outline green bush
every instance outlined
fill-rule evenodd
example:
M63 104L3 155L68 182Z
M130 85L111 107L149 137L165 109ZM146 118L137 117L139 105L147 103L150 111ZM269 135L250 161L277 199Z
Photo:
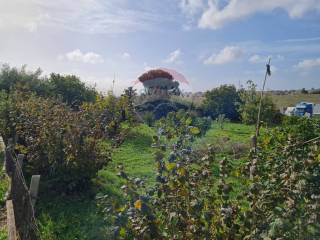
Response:
M2 122L1 133L6 139L11 138L16 139L15 151L26 155L26 165L25 169L27 175L36 174L41 174L43 180L50 189L67 192L77 190L83 190L87 187L90 180L110 159L110 151L103 146L101 129L97 128L98 123L86 117L92 113L88 111L72 111L69 106L50 99L46 99L19 93L14 93L8 97L10 100L7 120Z
M61 100L69 105L79 105L83 102L94 102L96 98L97 93L95 89L87 86L77 77L73 75L63 75L52 73L49 78L41 77L41 70L39 69L33 72L26 70L26 66L24 66L20 69L16 68L12 68L7 65L3 65L0 70L0 89L7 93L11 93L15 91L26 92L33 93L39 96L46 97L50 97Z
M207 91L205 94L202 106L206 115L210 116L213 118L215 118L223 114L227 118L231 120L239 120L239 114L237 110L239 101L240 101L238 93L234 85L221 85L220 87L212 89L211 91Z
M127 197L127 202L122 206L118 204L113 208L115 224L114 232L117 239L282 239L286 240L295 239L318 239L320 235L320 226L319 222L320 214L320 169L319 165L320 157L320 122L315 120L301 118L292 123L264 131L259 138L257 150L252 149L245 165L235 169L234 163L225 157L221 157L210 148L205 153L194 152L190 143L192 136L198 132L190 125L190 120L176 124L175 131L162 128L154 139L153 146L157 149L155 160L157 168L155 187L147 188L141 179L128 176L123 167L119 166L119 175L127 183L122 187ZM238 179L241 184L242 192L235 192L239 184ZM235 177L243 174L242 178Z
M151 112L145 112L142 117L142 118L145 124L146 123L149 127L153 126L154 122L155 122L155 118L153 113Z
M83 82L81 82L79 78L73 75L69 75L63 76L59 74L52 73L48 79L43 81L46 88L46 92L44 96L50 96L56 98L62 98L62 101L69 105L76 104L80 105L83 102L94 102L96 98L97 92L92 88L87 87Z
M257 121L258 113L260 98L260 93L257 92L256 85L251 81L247 81L248 87L247 89L243 89L239 91L240 101L239 111L241 118L242 122L246 124L255 124ZM261 112L261 116L260 120L265 123L270 124L277 124L281 122L282 115L276 107L272 100L271 96L267 95L264 95L262 102Z
M259 141L257 152L252 152L250 167L250 172L252 180L249 193L250 209L248 212L250 229L250 238L255 239L259 238L274 239L280 238L285 239L318 239L320 235L320 226L319 222L320 214L320 206L319 202L320 196L320 169L319 165L320 157L320 121L304 118L300 118L264 133Z
M194 127L199 131L197 135L199 134L199 136L203 135L210 129L212 122L211 118L209 117L198 117L195 115L189 112L187 112L183 110L179 110L178 112L169 112L167 116L166 117L159 120L156 125L157 127L162 129L170 135L175 135L175 133L176 129L185 125L189 126L190 125Z

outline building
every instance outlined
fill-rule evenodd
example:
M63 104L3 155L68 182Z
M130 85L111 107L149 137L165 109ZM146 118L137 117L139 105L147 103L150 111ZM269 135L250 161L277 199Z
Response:
M139 80L143 85L145 89L145 93L146 95L159 96L180 95L179 82L174 79L172 75L168 72L161 69L154 69L156 70L151 70L143 74L138 78Z

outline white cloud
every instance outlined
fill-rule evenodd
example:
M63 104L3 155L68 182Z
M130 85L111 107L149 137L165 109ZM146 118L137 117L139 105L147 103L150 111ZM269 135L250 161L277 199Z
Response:
M187 14L188 16L192 16L199 12L200 10L204 9L204 1L202 0L180 0L180 8L182 9L183 13Z
M181 58L180 60L182 53L180 49L178 49L170 53L166 60L164 61L167 63L179 63L181 62Z
M0 1L0 30L3 29L11 30L17 28L33 32L38 30L42 27L48 27L76 32L87 33L119 33L132 32L140 30L150 30L154 24L161 22L164 18L160 18L160 14L155 10L141 7L132 9L126 1L112 0L105 1L103 0L80 0L76 1L70 0L57 0L53 1L49 0L15 0L5 1Z
M296 67L304 70L308 70L314 68L320 68L320 58L315 58L317 59L306 59L302 61L299 62L296 66Z
M214 65L223 64L229 63L239 58L243 55L243 52L241 48L234 46L228 46L223 49L217 54L214 54L205 60L204 59L204 64L210 64Z
M261 56L256 54L254 55L253 55L249 58L249 62L254 63L260 63L261 61Z
M122 58L126 60L130 59L131 57L131 56L128 52L124 52L122 55Z
M284 60L284 56L280 55L276 55L274 58L272 55L267 56L263 56L256 54L254 55L253 55L249 58L249 62L254 64L259 63L266 63L270 57L271 59L271 61L280 61Z
M59 61L60 60L66 59L72 62L77 62L95 64L104 62L103 58L98 54L93 52L91 52L83 53L80 49L76 49L72 51L67 53L64 55L58 57Z
M204 28L217 29L231 22L237 21L255 14L259 12L268 12L272 11L276 9L282 9L288 13L291 18L298 18L303 16L308 12L315 10L320 11L320 0L253 0L229 0L228 3L221 8L219 5L220 0L208 0L208 7L203 13L198 23L199 27Z

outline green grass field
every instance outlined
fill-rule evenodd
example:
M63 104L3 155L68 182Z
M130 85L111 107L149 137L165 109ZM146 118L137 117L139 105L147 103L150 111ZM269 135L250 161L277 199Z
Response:
M212 127L210 129L203 138L198 139L195 143L198 147L198 145L210 144L214 144L215 141L220 138L227 138L231 140L236 142L245 143L249 142L251 136L254 132L254 126L235 123L225 123L222 129L217 123L213 123Z
M99 214L98 205L95 195L107 195L114 201L123 201L123 196L120 188L124 184L117 175L117 165L122 164L125 168L127 174L133 177L138 177L146 180L147 185L153 184L155 180L155 166L153 158L153 149L150 147L152 143L152 137L155 133L155 130L143 124L134 128L120 147L114 151L112 158L112 162L104 169L100 171L98 176L94 181L94 190L87 194L82 196L61 196L53 198L43 198L38 201L38 205L39 225L42 233L42 237L49 240L58 239L64 240L75 239L79 240L92 239L100 240L111 238L110 232L110 219L105 219ZM215 123L206 135L196 140L194 143L195 148L223 141L248 145L250 138L254 131L254 127L241 124L231 123L225 123L223 130ZM232 175L229 180L235 184L235 192L241 191L246 181ZM243 164L243 160L239 159L231 163L236 169L239 165ZM212 170L218 174L217 168Z
M298 103L303 101L310 102L318 104L320 104L320 94L289 94L287 95L272 95L272 98L277 106L278 108L283 107L294 106Z

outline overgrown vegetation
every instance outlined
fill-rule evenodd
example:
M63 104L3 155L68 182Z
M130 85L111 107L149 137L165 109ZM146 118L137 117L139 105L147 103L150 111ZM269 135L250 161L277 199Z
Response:
M86 99L84 94L88 93L82 82L73 77L63 77L57 74L52 74L49 81L38 79L38 73L27 73L24 68L20 71L4 67L2 71L0 81L12 84L2 90L1 97L0 114L1 118L0 125L0 132L7 144L12 138L16 153L26 154L25 175L41 174L46 187L57 192L65 192L84 191L90 184L91 179L96 176L98 171L111 160L111 147L122 142L126 132L135 120L132 100L136 92L129 88L121 97L117 98L110 94L105 97L97 95L95 91L91 92L93 95ZM38 83L42 86L46 85L48 91L53 95L39 96L37 89ZM112 139L111 145L105 142L106 137ZM84 99L89 101L81 104ZM56 88L48 87L53 84ZM76 105L73 101L80 101ZM62 100L57 96L63 96ZM8 79L15 80L10 82Z
M253 82L248 82L248 88L237 91L235 87L225 85L207 92L203 105L196 108L190 103L168 100L151 102L135 107L136 92L131 88L126 89L122 95L117 97L110 93L104 97L86 86L76 77L51 74L49 78L40 77L40 71L30 72L4 66L0 74L0 132L7 144L11 138L15 146L15 151L26 155L24 170L26 176L41 174L41 188L37 208L39 226L42 239L262 239L319 239L320 193L319 189L320 121L304 118L281 118L268 94L263 100L262 113L263 128L259 137L257 148L251 148L249 140L254 131L254 124L256 120L260 95ZM0 200L4 203L6 183L3 177L0 182ZM248 125L229 122L240 120Z
M320 137L318 120L298 119L297 121L287 122L284 126L266 131L260 139L257 151L252 151L246 163L235 168L231 165L230 156L218 157L211 147L203 156L193 151L190 143L192 136L197 133L187 122L176 127L176 140L171 146L172 131L161 131L154 139L154 145L158 150L155 159L157 166L156 184L154 188L146 189L144 182L139 179L132 178L125 173L125 169L119 165L120 175L126 182L123 188L128 198L127 204L114 209L116 214L115 222L118 226L115 230L116 238L123 239L139 238L144 239L291 239L316 239L319 235L319 188L318 184L319 166L319 141ZM234 184L230 179L231 174L244 184L241 192L236 192ZM212 174L216 164L219 166L217 175ZM165 154L167 147L171 150L170 155Z
M260 95L256 89L256 85L251 81L247 81L247 89L242 89L239 91L239 95L241 103L239 109L240 114L242 122L248 124L254 124L257 122L258 112L259 107ZM273 103L272 99L269 95L265 95L262 100L261 110L261 121L268 124L276 124L281 122L281 115L277 109L275 104Z

